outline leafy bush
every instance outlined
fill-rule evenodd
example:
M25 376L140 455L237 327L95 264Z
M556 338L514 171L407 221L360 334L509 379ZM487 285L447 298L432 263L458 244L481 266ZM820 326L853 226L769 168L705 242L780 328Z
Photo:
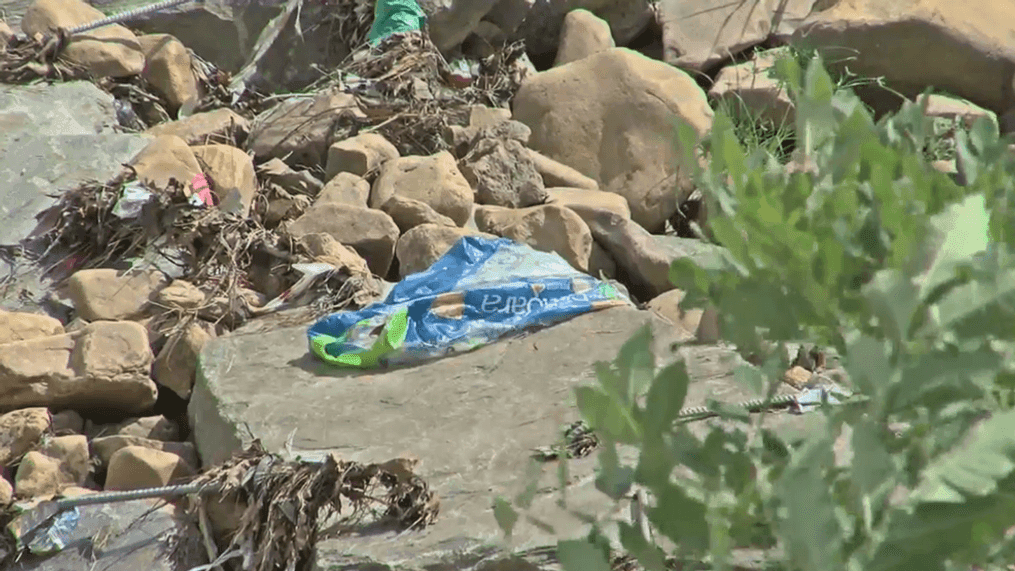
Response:
M834 349L844 367L852 395L839 405L820 407L817 428L798 441L788 441L763 425L763 417L724 409L726 420L699 439L677 420L690 382L682 361L656 370L647 327L624 345L614 362L597 367L598 384L577 388L578 409L602 440L596 486L620 503L638 489L646 496L645 524L619 522L621 548L649 570L696 562L712 569L727 569L737 548L766 548L772 568L811 571L849 571L1005 569L1015 555L1015 375L1011 367L1015 337L1015 224L1012 213L1015 185L1012 155L988 120L956 134L955 150L968 182L964 187L930 167L923 153L933 125L914 104L877 122L849 89L836 89L817 57L804 69L791 57L777 64L797 106L795 168L786 169L762 146L747 154L736 137L729 118L718 112L710 138L701 144L711 159L704 170L697 165L694 134L686 125L679 128L686 168L693 172L708 201L710 233L727 251L723 267L704 269L685 259L672 264L671 280L687 293L684 305L717 307L723 339L760 358L761 366L739 365L734 377L771 399L788 364L783 344L804 339ZM609 550L596 524L588 540L560 541L557 554L568 571L607 570ZM512 504L499 498L494 511L508 534L535 493L532 487ZM838 438L851 443L852 462L837 464L833 446ZM617 451L622 444L637 448L637 464L622 465Z

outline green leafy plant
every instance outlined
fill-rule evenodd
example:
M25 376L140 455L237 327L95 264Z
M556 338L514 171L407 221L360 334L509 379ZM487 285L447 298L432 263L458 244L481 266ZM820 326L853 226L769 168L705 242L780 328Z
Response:
M690 564L732 570L735 552L746 547L766 551L770 568L805 571L852 571L1005 569L1015 558L1015 377L1011 365L1015 349L1015 221L1010 207L1015 193L1015 167L1006 143L986 119L955 135L955 153L967 176L965 187L930 167L924 150L933 125L914 104L878 121L850 90L837 88L817 57L804 70L794 58L784 58L776 65L796 104L794 168L785 168L764 146L745 151L729 118L720 112L703 147L710 159L706 168L698 166L695 133L687 126L679 129L685 163L708 201L710 235L726 249L722 267L704 269L685 259L672 264L671 280L687 293L682 305L716 307L723 339L762 365L738 365L734 377L770 400L788 363L784 344L804 340L833 349L845 369L849 395L815 413L815 429L792 441L771 430L760 416L721 406L725 422L710 426L702 439L678 419L691 380L681 360L657 368L647 327L626 343L612 363L597 366L598 383L576 389L578 409L602 440L596 487L619 503L638 490L647 497L640 522L617 521L620 546L607 543L596 519L588 539L560 542L557 553L566 570L609 569L609 554L619 548L653 571ZM498 521L515 525L534 495L497 501ZM836 460L836 441L849 443L851 461ZM637 461L629 465L620 460L623 447L637 449Z

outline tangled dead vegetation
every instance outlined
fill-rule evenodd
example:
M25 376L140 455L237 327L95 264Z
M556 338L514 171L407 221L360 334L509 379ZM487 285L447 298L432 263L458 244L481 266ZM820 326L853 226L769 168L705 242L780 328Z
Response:
M129 166L117 177L106 183L91 182L67 191L43 218L45 250L38 261L50 276L59 280L78 270L94 268L143 269L153 266L196 285L205 295L204 305L194 308L153 307L157 334L179 334L189 322L199 317L231 329L253 316L298 303L309 303L317 315L369 302L379 290L376 279L353 268L328 266L308 278L297 266L318 261L285 231L266 229L261 222L256 203L249 217L230 205L228 197L216 207L195 205L183 186L173 181L165 190L152 192L136 217L120 218L114 212L126 186L137 177ZM284 294L272 304L265 305L250 279L255 265L270 267Z
M519 60L524 54L524 45L520 43L509 45L478 63L469 84L455 87L452 69L425 31L391 35L374 47L365 46L353 52L337 71L311 86L310 90L338 88L355 96L367 119L346 118L339 126L335 137L337 141L364 131L376 131L394 144L403 155L429 155L450 148L443 135L448 126L467 124L470 106L506 107L519 87L522 77L518 67Z
M11 35L6 41L0 38L0 83L17 84L24 84L40 79L48 79L65 80L83 76L83 70L60 57L61 52L67 41L67 37L62 31L48 38Z
M320 463L286 460L268 453L256 439L249 448L225 464L202 475L194 482L220 489L220 499L245 506L239 525L223 553L242 560L235 568L250 571L296 570L309 568L313 548L325 524L339 533L352 533L366 524L391 524L402 529L419 529L435 522L439 512L439 499L424 480L413 473L414 460L396 459L380 464L363 464L341 460L331 453Z

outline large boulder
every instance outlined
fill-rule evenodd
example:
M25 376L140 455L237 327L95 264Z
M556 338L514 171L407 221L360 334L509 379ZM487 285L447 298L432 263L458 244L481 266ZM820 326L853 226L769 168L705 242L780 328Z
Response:
M689 258L704 267L718 267L722 257L722 247L699 240L666 236L654 236L628 218L606 210L598 210L590 213L587 222L594 238L616 261L618 268L626 274L629 288L632 294L640 300L647 301L675 288L669 278L669 270L674 259Z
M131 160L129 164L137 174L137 179L153 190L165 190L173 179L182 185L189 185L196 176L202 174L202 169L193 151L184 138L173 135L161 135L156 138Z
M790 39L828 50L827 60L863 77L884 77L889 86L910 98L930 87L959 96L1000 114L1015 106L1012 79L1015 66L1015 4L1008 2L948 2L944 0L914 0L906 2L885 2L878 0L840 0L827 9L813 14L795 32Z
M459 169L452 155L445 150L430 156L407 156L386 162L382 167L379 175L373 186L369 201L370 207L379 209L393 196L398 195L423 202L439 213L451 218L459 226L464 225L470 216L473 205L473 191L468 182Z
M660 365L672 361L668 327L650 313L622 307L581 315L559 325L419 366L367 371L338 368L319 362L308 353L306 327L292 327L256 334L227 336L212 341L203 353L197 384L188 409L196 445L206 466L221 462L257 437L270 451L281 451L291 438L291 452L312 459L337 450L343 460L370 463L411 455L422 460L414 471L437 493L441 503L438 521L422 532L406 534L395 528L322 540L316 547L315 569L536 569L526 562L483 563L504 556L490 545L504 539L491 509L492 496L514 497L524 486L522 479L533 449L555 444L562 426L579 419L570 398L577 386L594 382L594 363L613 359L624 342L647 323L652 323ZM709 398L733 403L756 397L732 379L731 350L721 347L682 347L691 382L685 406L700 406ZM570 462L569 504L597 516L617 508L595 485L596 454ZM542 486L533 501L533 511L564 537L578 537L589 528L557 507L558 493ZM512 541L534 548L556 545L557 536L532 525L518 525ZM766 415L766 427L779 431L806 426L808 415ZM690 427L699 435L721 421L705 420ZM551 466L545 482L556 482ZM285 368L286 374L279 374L280 364L296 363ZM621 450L625 462L631 461L628 450Z
M101 409L105 412L133 413L145 410L155 403L157 390L149 376L154 357L149 346L147 332L142 325L131 322L95 322L74 333L45 337L0 345L0 408L5 409L35 406L84 410Z
M46 315L22 312L9 312L0 310L0 344L20 341L64 333L64 327L58 320Z
M662 230L666 221L693 189L679 168L679 157L675 142L675 120L686 120L700 136L711 128L713 112L704 93L692 78L684 72L625 48L615 48L532 76L523 83L514 100L514 117L533 129L529 147L596 180L602 190L618 193L628 199L633 219L650 231Z
M222 144L210 144L191 147L197 159L203 165L204 171L210 178L220 199L224 203L228 200L231 193L238 197L240 206L238 214L243 217L247 216L258 190L258 183L253 162L250 156L243 151L233 146Z
M172 135L180 137L189 145L216 143L243 143L248 135L250 128L250 122L227 107L214 110L194 114L179 120L163 123L150 128L145 133L153 136Z
M106 320L114 321L139 318L160 289L168 285L168 280L162 272L153 270L122 274L114 269L101 268L81 270L72 275L68 282L68 294L79 315L87 321Z
M754 0L718 3L713 0L659 0L658 4L663 31L664 59L669 64L686 69L707 70L737 54L745 51L764 42L776 33L790 33L810 14L813 6L820 3L813 0Z
M476 201L480 204L516 208L522 208L541 204L545 202L547 197L544 187L544 181L527 149L518 141L511 139L488 138L478 141L461 163L461 172L475 190Z
M560 43L561 30L568 14L577 9L584 9L604 20L608 24L617 45L626 45L640 34L653 20L653 2L649 0L551 0L535 2L531 0L501 0L487 15L485 20L497 25L511 38L523 39L530 53L541 55L553 54Z
M290 223L287 227L288 232L294 237L298 239L311 234L329 234L341 244L352 248L365 259L371 271L380 276L386 276L394 256L395 246L400 234L399 228L388 214L378 210L336 203L320 203L313 206L299 218Z
M554 203L522 209L516 209L492 206L477 207L475 217L478 228L483 231L528 245L537 250L556 253L578 270L587 272L593 239L587 224L571 209Z
M580 9L569 12L564 20L561 32L560 43L556 56L555 65L561 65L582 59L590 55L616 47L608 23L586 10Z
M285 0L262 0L254 2L247 0L204 0L200 2L190 2L137 16L130 21L131 27L147 34L165 33L174 36L199 56L226 72L233 73L239 71L252 52L260 32L270 20L281 12L285 4ZM134 0L90 0L91 3L109 14L136 8L139 4Z
M711 98L717 101L726 101L729 109L735 114L744 114L744 119L769 123L774 127L784 126L793 128L795 118L795 107L784 84L772 74L778 57L790 55L785 47L758 53L748 61L724 67L718 74L708 93Z
M429 223L416 226L406 232L400 237L396 246L396 255L399 262L399 270L402 278L425 270L444 255L464 236L477 235L495 239L495 236L470 229L443 225L435 223Z
M141 73L145 63L145 56L137 37L123 25L113 24L70 37L61 54L68 61L83 68L92 75L98 77L126 77ZM51 35L59 28L69 29L79 25L91 23L106 17L102 12L80 0L35 0L21 19L21 28L28 35L42 34Z
M0 153L0 245L18 244L37 227L36 216L54 204L62 192L88 181L111 179L129 161L148 144L149 137L130 134L121 134L112 97L89 82L76 81L48 85L14 86L0 85L0 149L17 151Z
M145 65L142 75L169 103L174 110L188 102L196 102L201 96L200 86L192 68L192 59L185 45L173 36L166 34L141 35L138 39L145 56Z
M51 428L51 417L49 411L41 406L16 410L0 415L0 468L10 464L35 447L42 437Z

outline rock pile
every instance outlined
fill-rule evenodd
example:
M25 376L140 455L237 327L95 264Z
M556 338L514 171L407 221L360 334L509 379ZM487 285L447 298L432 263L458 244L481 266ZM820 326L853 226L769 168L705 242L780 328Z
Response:
M285 13L280 6L253 6L239 14L221 0L144 17L131 27L112 25L50 43L54 31L98 20L119 3L39 0L13 9L20 33L0 21L0 83L0 126L0 240L11 274L0 286L0 504L82 490L127 490L182 482L239 445L215 432L229 414L212 410L223 397L204 376L226 377L231 366L201 365L201 354L243 354L246 334L306 323L331 310L362 307L380 296L387 283L426 269L465 235L501 236L562 257L576 270L623 284L635 300L665 320L673 340L715 343L720 319L710 311L684 311L667 274L672 260L688 257L710 265L723 250L693 235L690 222L707 223L692 181L680 170L673 132L678 119L705 137L718 105L741 109L753 120L792 127L794 106L771 72L776 56L800 45L854 47L851 71L875 77L909 98L932 86L966 99L933 93L923 100L927 114L959 124L983 115L1015 126L1013 12L1002 3L948 4L935 0L886 7L868 1L736 3L718 10L699 0L543 2L425 1L430 30L391 36L374 48L344 45L341 65L287 95L258 93L230 78L288 78L289 29L312 17L339 26L348 41L370 27L372 2L344 0ZM199 456L191 431L207 430L216 458ZM321 26L306 26L306 46L331 39ZM862 94L876 108L898 104L881 91ZM810 371L788 372L787 385L806 385ZM38 77L77 79L45 86L23 85ZM641 317L614 317L633 327ZM955 173L954 160L935 165ZM232 386L227 401L245 391Z

